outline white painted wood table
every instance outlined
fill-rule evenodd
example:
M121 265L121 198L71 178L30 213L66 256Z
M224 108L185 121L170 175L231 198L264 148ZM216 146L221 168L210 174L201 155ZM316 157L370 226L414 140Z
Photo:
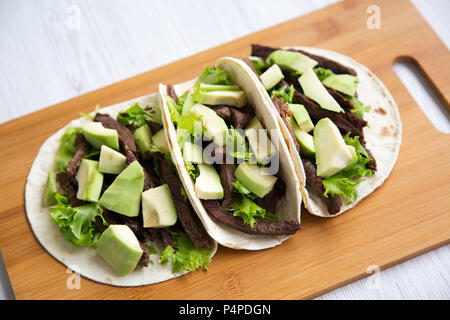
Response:
M55 0L36 1L24 0L0 0L0 123L13 119L51 105L77 96L207 49L331 4L337 0L312 1L288 0L245 0L240 1L182 0L121 1ZM446 246L326 294L318 299L450 299L450 246ZM444 0L425 1L415 0L413 2L442 40L450 48L450 24L448 17L450 10L450 1ZM433 117L449 129L449 120L438 113ZM428 103L420 103L427 113ZM6 297L0 289L0 299Z

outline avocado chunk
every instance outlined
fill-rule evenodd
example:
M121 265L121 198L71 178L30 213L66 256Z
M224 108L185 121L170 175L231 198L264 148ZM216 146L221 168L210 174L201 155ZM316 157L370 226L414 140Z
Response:
M239 86L235 85L218 85L201 83L199 87L201 91L238 91L240 90Z
M147 124L145 124L135 130L134 135L135 141L138 148L140 154L144 160L148 160L150 158L152 151L151 152L152 138L152 134Z
M183 159L185 163L202 163L203 161L203 150L201 146L196 144L189 141L184 142L183 151Z
M132 231L127 225L111 224L102 234L96 243L96 250L101 257L118 273L123 276L128 274L135 269L143 253L138 240Z
M249 121L247 126L244 131L247 137L250 146L252 150L257 162L263 164L267 162L276 152L276 148L272 143L267 133L267 130L263 128L260 122L256 116Z
M299 78L299 82L303 90L305 95L316 102L324 109L335 112L345 112L336 101L329 93L326 89L322 84L317 76L313 70L314 69L307 69Z
M195 190L196 194L199 199L209 200L214 199L223 199L224 191L220 181L220 177L214 167L214 166L207 164L198 164L200 174L195 181Z
M89 122L82 125L82 131L84 136L91 146L97 149L100 149L102 145L106 145L111 148L115 150L119 150L119 142L117 130L113 129L106 128L99 122Z
M324 79L322 83L326 86L331 88L335 90L350 96L354 96L356 92L356 88L358 83L358 78L352 75L346 74L333 74Z
M314 127L314 125L310 118L310 117L306 109L303 105L299 104L290 104L289 107L290 110L293 114L294 118L298 125L300 129L306 132L310 132Z
M56 199L55 198L55 193L58 192L57 188L56 175L54 171L50 170L48 173L47 178L47 182L44 193L44 203L48 206L56 205L57 203Z
M98 170L102 173L115 174L119 174L122 170L126 168L126 157L122 154L120 152L116 151L105 145L101 146L99 161L99 166Z
M160 130L152 136L152 141L154 146L156 146L158 150L159 150L163 153L169 154L170 152L169 146L168 146L165 134L164 129L162 129Z
M208 107L201 104L195 104L191 109L191 113L196 117L201 119L203 128L205 129L205 136L214 141L218 145L222 147L225 143L228 128L225 122L215 111Z
M77 198L86 201L97 202L99 198L101 192L103 181L103 174L98 171L99 162L94 160L82 159L76 177L78 184Z
M254 164L242 163L236 168L234 175L244 186L256 195L261 198L268 194L273 188L277 180L277 177L269 174L264 169Z
M311 69L316 66L318 62L301 53L283 50L276 50L269 55L266 61L270 64L276 64L283 69L285 69L299 73L304 73L306 70Z
M182 108L182 115L186 115L189 114L191 107L195 105L196 103L194 97L190 92L188 95L188 96L184 102Z
M324 118L318 121L314 129L314 145L316 152L317 175L321 177L326 178L331 176L353 164L357 161L358 158L354 147L346 144L337 127L329 118Z
M199 103L201 104L214 105L227 105L236 107L240 108L246 105L246 96L243 90L237 91L212 91L202 92Z
M312 157L315 155L315 151L314 142L313 136L302 130L296 122L292 117L287 117L286 119L289 124L291 127L298 142L300 146L300 153L305 156L308 157Z
M134 217L139 215L141 196L144 184L144 174L143 169L137 160L136 160L120 173L113 182L104 192L99 201L99 204L110 210L130 217Z
M165 184L154 188L149 189L142 193L142 210L143 224L144 228L152 227L157 228L173 226L177 220L177 213L174 202L171 195L170 190L167 184Z
M280 68L277 64L274 64L263 73L260 76L261 81L266 90L270 90L272 88L277 84L283 79L284 79L284 76Z

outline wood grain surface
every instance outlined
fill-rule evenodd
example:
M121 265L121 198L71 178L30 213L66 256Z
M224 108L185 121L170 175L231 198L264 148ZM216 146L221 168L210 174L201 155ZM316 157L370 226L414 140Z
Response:
M379 30L367 30L365 9L374 1L346 1L198 54L1 125L0 130L0 209L0 244L16 296L20 299L208 299L286 299L314 297L365 276L368 266L375 265L383 269L450 242L449 191L450 156L449 137L435 129L405 89L392 69L392 63L400 57L413 57L446 99L450 100L449 56L446 48L410 3L403 1L375 1L383 12L383 28ZM235 251L221 247L206 272L197 272L156 285L133 288L117 288L82 279L80 289L71 290L65 285L69 275L65 267L48 255L33 236L26 220L23 195L25 180L34 157L43 141L81 112L91 111L96 104L105 106L155 91L159 82L176 83L190 79L201 72L205 65L213 64L218 57L227 55L241 57L249 54L251 42L272 45L308 45L334 50L347 55L367 66L380 78L391 92L399 107L403 125L403 142L399 157L391 176L384 185L349 212L335 219L322 219L303 213L303 230L277 248L256 252Z

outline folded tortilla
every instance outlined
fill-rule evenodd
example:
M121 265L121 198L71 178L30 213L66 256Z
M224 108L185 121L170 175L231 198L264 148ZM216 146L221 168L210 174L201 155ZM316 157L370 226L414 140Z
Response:
M356 71L359 82L357 86L358 99L366 105L372 106L370 112L364 114L364 118L369 124L363 128L363 132L367 149L370 150L377 163L377 171L371 176L363 178L366 180L355 186L359 197L352 203L343 203L340 211L333 215L329 214L326 205L320 198L317 192L311 189L307 184L305 172L299 153L296 148L293 138L286 125L277 111L268 93L258 78L248 65L245 70L255 75L254 79L268 106L274 110L296 168L300 180L301 190L306 208L310 213L322 217L334 217L354 207L363 199L384 183L394 167L400 148L402 137L402 127L398 108L391 94L377 76L366 67L346 56L332 51L310 47L283 47L283 49L303 50L308 53L324 57L339 63Z
M280 126L276 118L275 111L269 107L257 84L252 73L246 71L246 65L238 59L225 57L218 60L215 66L229 72L233 80L245 93L249 104L254 108L255 114L268 132L270 138L278 147L280 163L278 176L282 178L286 186L286 193L282 200L277 203L275 212L281 221L294 221L300 223L300 214L301 198L299 180L295 172L295 168L287 147L280 130ZM163 101L162 106L162 116L172 158L191 203L209 235L216 241L224 246L236 249L258 250L273 247L280 244L291 236L286 235L278 236L257 235L245 233L216 220L209 215L195 191L194 184L185 167L181 150L179 146L175 127L171 120L166 100L167 86L160 84L160 94ZM175 93L179 96L192 88L197 79L193 79L187 82L179 84L173 86Z
M46 251L72 271L93 281L116 286L141 286L161 282L184 275L187 271L172 273L172 266L170 262L164 265L158 263L163 248L159 241L153 241L153 245L159 253L149 256L153 263L146 267L138 266L129 274L125 276L119 275L96 251L94 247L81 247L77 248L67 241L61 233L59 227L51 218L49 214L50 210L48 206L43 203L43 196L49 170L53 168L55 159L60 143L60 139L67 127L79 127L88 120L83 117L72 121L47 139L41 147L31 167L25 186L25 204L26 214L32 230L36 238ZM100 109L99 112L109 115L115 119L118 113L127 109L137 103L143 108L152 104L160 105L160 94L151 94L142 97ZM211 257L215 254L218 245L214 242Z

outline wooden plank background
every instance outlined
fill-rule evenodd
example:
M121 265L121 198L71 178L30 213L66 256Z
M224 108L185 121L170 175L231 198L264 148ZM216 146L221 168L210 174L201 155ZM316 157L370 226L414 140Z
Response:
M377 46L378 53L372 51L373 47L367 47L370 43L369 41L379 40L379 37L369 37L366 42L362 41L356 52L358 52L358 56L355 54L354 39L363 36L356 31L360 30L354 25L361 27L365 22L364 20L366 16L361 14L369 4L368 2L356 5L350 1L327 9L329 11L319 12L295 21L291 21L268 32L260 33L251 36L245 39L240 39L234 42L225 48L221 47L206 53L202 53L186 60L185 62L181 61L174 65L161 68L135 78L92 93L56 106L51 109L52 120L48 120L44 129L40 123L48 118L48 112L37 113L33 116L20 119L14 122L5 124L1 128L2 138L1 142L3 146L15 151L19 157L9 160L1 166L4 168L12 168L18 164L22 164L23 171L7 173L2 169L2 181L1 185L4 191L9 190L9 195L13 187L18 185L22 187L21 191L23 191L23 177L27 172L33 156L41 142L57 128L60 127L70 119L76 117L79 111L90 111L94 105L101 101L101 105L105 105L121 101L141 94L148 93L149 88L153 91L156 87L157 81L176 82L188 79L198 73L206 63L213 63L216 57L225 54L232 54L236 56L242 55L248 53L248 43L251 41L256 42L277 43L281 45L292 44L296 44L315 45L336 50L347 54L367 65L378 75L384 74L387 79L382 79L393 93L399 105L402 101L402 107L409 104L414 112L409 112L409 108L407 114L412 116L415 115L414 121L422 122L423 114L420 113L411 98L405 93L403 88L393 73L391 68L391 64L386 63L386 58L387 52L380 56L377 54L383 51L380 45ZM390 49L389 54L414 54L414 56L428 63L427 59L433 59L433 63L427 71L433 75L433 79L448 99L448 85L444 86L448 81L442 73L435 69L439 62L446 57L442 50L442 45L428 46L425 53L415 55L417 50L417 40L405 38L408 45L401 48L397 45L395 49ZM403 15L405 18L394 21L393 19L386 21L384 13L388 13L391 17L406 7L403 2L396 6L381 6L383 11L383 29L386 26L394 28L396 30L388 30L390 34L384 33L384 37L391 36L391 40L385 43L385 48L394 44L393 37L406 36L407 25L399 26L399 21L404 23L406 19L406 13L410 14L412 21L419 23L415 25L425 36L425 42L436 43L439 41L434 34L429 35L430 30L416 13L407 10ZM32 286L26 281L28 276L30 281L36 276L25 274L25 271L29 270L31 261L39 261L39 259L45 259L45 253L38 255L37 260L30 260L22 261L20 257L25 252L19 252L12 255L9 247L6 251L4 248L3 241L0 245L4 253L6 262L11 274L13 281L13 285L20 280L13 280L20 275L22 279L18 297L27 297L27 295L33 297L40 292L37 285ZM5 219L9 224L2 224L6 230L1 230L1 241L10 236L21 244L28 244L21 238L27 238L22 235L18 234L23 226L18 225L14 228L9 228L12 219L16 218L22 214L23 208L17 207L17 203L21 203L23 195L19 192L17 197L12 197L11 202L5 201L5 206L2 205L2 211L1 220ZM231 297L253 296L249 288L253 288L251 283L238 290L234 287L241 287L239 273L232 273L224 277L223 288L231 290ZM333 24L343 27L332 35L332 40L328 39L320 39L325 35L317 33L317 25L324 22L327 24ZM328 17L334 12L330 9L337 10L347 9L346 14L354 13L362 19L350 23L344 19L345 15L337 19ZM279 297L304 297L305 288L299 287L297 293L295 288L289 288L284 294L283 291ZM359 274L355 277L344 277L345 279L330 286L322 290L328 290L360 277L364 275L365 270L358 270ZM305 222L305 226L320 226L318 225L326 226L328 222L324 222L312 220L308 217ZM316 28L306 35L304 34L298 35L289 35L289 31L296 30L310 30L314 25ZM58 289L54 294L61 290L66 275L58 278L59 286L50 281L49 286L55 285ZM419 245L414 247L417 250L403 258L407 258L429 249ZM312 254L308 262L302 265L308 267L308 272L313 272L315 268L311 268L315 261ZM11 139L18 136L17 133L20 126L28 129L26 133L20 135L20 139ZM29 239L30 245L25 253L39 251L36 247L36 245L32 246L31 243L34 239ZM317 283L316 286L312 286L311 290L315 296L322 291L316 289L321 286ZM217 261L228 254L227 250L221 250L221 255L214 262L215 267L218 263ZM399 261L391 258L390 263L385 263L384 267L391 265ZM84 297L86 290L82 290L74 297ZM424 128L420 125L410 127L418 131ZM346 223L339 217L336 229L341 224ZM348 275L355 271L351 268L344 270ZM11 270L11 260L13 263L15 272L13 277ZM345 48L343 39L350 36L354 36L346 42ZM222 297L227 296L227 290L222 290ZM439 48L439 50L430 56L431 50ZM441 60L434 60L440 52L441 54ZM12 187L8 188L9 184L5 181L14 182ZM402 117L403 121L405 111L401 107ZM144 293L137 296L146 298L145 289ZM309 239L315 233L308 233L310 236L304 235ZM182 72L178 71L180 67L185 67ZM429 123L425 123L427 130L429 130ZM233 252L230 260L237 255ZM448 201L448 198L443 197L442 201ZM130 293L125 294L133 296L137 293ZM120 294L112 297L125 297ZM6 154L2 154L2 159L6 158ZM108 295L101 295L98 297L108 297ZM418 47L424 46L422 41ZM373 57L377 57L378 61L374 61ZM398 90L401 97L396 96ZM15 222L25 222L16 219ZM280 32L284 35L279 37ZM310 227L307 229L311 230L314 228ZM208 272L208 279L210 276L210 272ZM19 152L26 149L26 152ZM61 267L58 269L61 274ZM321 274L319 271L314 274ZM408 53L408 49L413 50ZM34 251L29 249L34 247ZM335 274L332 270L330 274ZM42 285L42 281L37 283ZM23 266L22 270L19 265ZM47 278L44 283L48 282ZM35 290L33 294L33 287ZM443 235L445 237L445 231Z

